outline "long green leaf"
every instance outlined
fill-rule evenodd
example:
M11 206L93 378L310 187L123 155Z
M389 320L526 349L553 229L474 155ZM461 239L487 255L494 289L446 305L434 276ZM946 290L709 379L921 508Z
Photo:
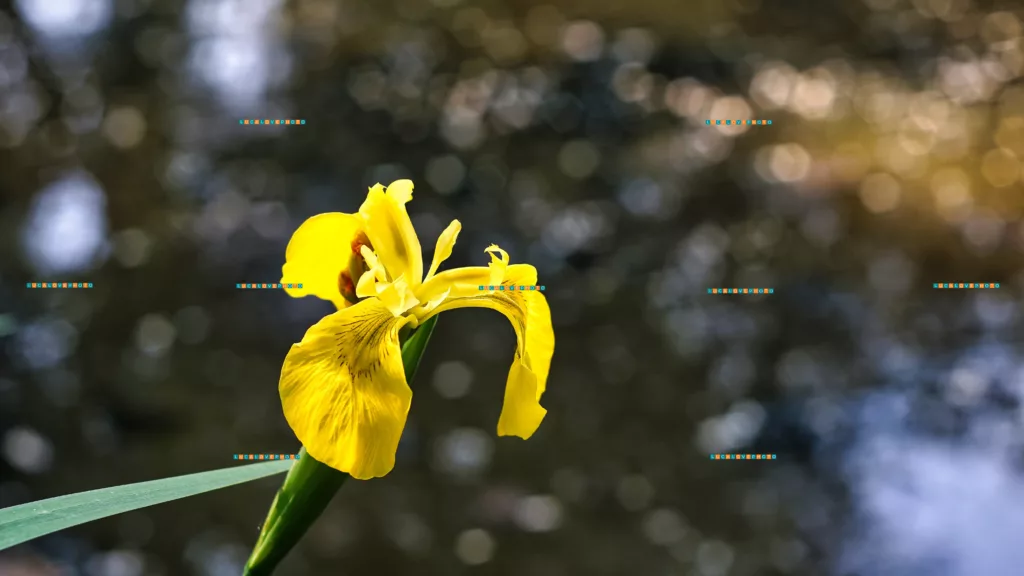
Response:
M273 461L229 468L66 495L12 507L0 510L0 551L38 537L97 519L242 483L284 472L291 465L291 461Z
M256 544L246 566L244 576L269 576L320 515L349 476L322 464L307 454L303 447L300 459L294 462L271 506ZM419 364L436 324L436 315L413 332L401 347L406 380L410 385L413 381Z

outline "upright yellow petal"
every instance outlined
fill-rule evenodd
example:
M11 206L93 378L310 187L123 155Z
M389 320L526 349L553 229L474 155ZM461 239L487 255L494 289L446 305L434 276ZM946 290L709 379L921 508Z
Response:
M411 201L414 187L413 181L406 179L402 180L397 180L387 187L386 191L387 195L403 205Z
M438 238L433 256L431 265L423 282L425 282L435 275L441 263L448 259L451 255L459 233L462 227L460 221L454 219Z
M388 279L386 275L386 271L374 253L367 246L362 246L360 252L368 268L366 272L361 275L356 284L356 297L361 298L372 297L378 294L377 287L379 283L388 283Z
M281 284L302 284L303 288L284 288L291 297L315 296L333 302L340 310L350 304L343 296L339 285L342 273L347 271L352 254L350 244L363 227L362 219L357 215L341 213L324 213L309 218L293 233L286 250L286 262L283 266Z
M370 189L366 200L360 208L360 214L366 222L366 233L378 257L392 279L403 275L412 287L419 285L423 277L422 248L404 205L411 199L413 184L407 180L393 182L386 190L379 184Z
M412 393L405 380L398 333L408 319L394 316L378 299L370 298L326 317L308 330L301 342L292 346L282 368L279 389L286 420L309 454L322 463L359 479L367 479L386 475L394 467L395 455L411 402Z
M491 263L488 265L491 271L488 285L499 285L503 282L509 261L509 254L496 245L492 244L484 251L491 255Z
M519 290L519 286L536 285L537 273L533 266L522 264L504 266L507 256L502 264L505 291L482 291L471 282L489 278L495 269L482 267L456 270L436 275L435 279L449 279L452 283L448 286L452 294L460 293L461 297L451 297L420 320L450 309L469 307L482 307L499 311L509 319L515 329L518 345L506 384L504 403L498 426L498 435L530 438L547 413L539 401L545 389L554 348L554 335L548 303L541 291ZM515 286L515 290L509 290L509 286ZM465 295L474 291L474 295Z

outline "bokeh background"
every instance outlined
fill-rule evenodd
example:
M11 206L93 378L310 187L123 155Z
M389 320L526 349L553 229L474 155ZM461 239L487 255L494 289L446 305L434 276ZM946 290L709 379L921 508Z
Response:
M964 0L693 1L357 0L15 0L0 13L0 507L83 490L230 466L235 452L292 452L299 447L281 415L275 382L286 350L332 305L272 291L238 291L235 282L276 282L290 233L311 214L357 209L368 185L409 176L418 184L410 209L427 251L451 218L465 226L449 266L481 264L492 241L539 269L558 333L543 426L529 442L494 435L515 338L504 317L479 309L444 314L414 385L415 399L395 470L384 479L348 484L278 573L284 575L1012 576L1022 574L1024 397L1021 159L1024 155L1024 47L1019 3ZM281 477L277 477L95 522L0 553L4 576L238 575ZM27 291L25 281L93 281L93 290ZM711 462L715 452L774 452L772 462ZM999 291L934 291L933 282L1000 282ZM774 287L771 296L709 296L708 287ZM239 126L241 118L302 118L305 126ZM705 126L705 119L772 119L772 126Z

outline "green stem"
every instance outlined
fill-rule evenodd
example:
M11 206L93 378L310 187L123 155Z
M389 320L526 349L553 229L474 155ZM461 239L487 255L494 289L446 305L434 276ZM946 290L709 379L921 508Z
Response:
M299 453L299 458L289 471L271 506L244 572L246 576L269 575L321 514L340 487L350 476L330 468L314 459L302 448Z
M251 555L246 565L244 576L270 576L278 565L317 519L349 476L317 461L302 448L299 453L299 458L290 469L271 506ZM402 356L407 383L412 384L422 356L436 324L438 316L434 316L409 335L402 346Z

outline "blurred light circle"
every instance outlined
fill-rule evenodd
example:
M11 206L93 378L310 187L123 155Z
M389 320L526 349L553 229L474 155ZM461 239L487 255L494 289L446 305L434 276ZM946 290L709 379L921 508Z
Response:
M805 118L819 120L828 117L831 113L837 95L835 89L834 83L824 78L801 77L793 87L789 100L789 107Z
M433 382L434 387L441 396L447 399L455 399L463 397L469 392L473 378L473 372L466 363L457 361L448 361L440 364L435 371Z
M577 140L566 143L561 149L558 156L558 163L562 172L573 179L584 179L590 176L598 167L600 163L600 152L592 143L586 140Z
M496 545L492 536L486 531L482 529L472 529L464 532L459 535L456 541L455 552L458 558L464 563L471 566L483 564L491 560L495 551Z
M51 442L34 430L23 427L18 427L10 430L5 434L3 442L3 450L6 460L14 467L24 473L31 474L37 474L46 471L51 466L53 455L53 450Z
M709 106L713 98L713 93L711 89L702 85L699 81L692 78L679 78L671 81L665 88L664 97L664 104L675 116L696 118Z
M145 263L148 258L150 252L151 242L147 234L142 230L135 228L131 228L122 231L114 237L113 252L115 257L121 265L127 268L135 268Z
M772 149L769 164L771 174L778 182L793 183L803 180L810 171L812 160L811 156L801 145L794 143L789 143L776 146Z
M604 48L605 36L603 31L599 25L591 21L578 21L568 24L562 31L562 47L566 54L575 60L585 62L594 61L600 58Z
M661 214L665 208L664 193L661 186L656 182L648 178L639 178L627 181L620 190L618 195L620 203L628 212L637 216L653 217Z
M744 98L739 96L723 96L713 101L709 113L709 118L714 119L741 119L752 118L754 113L750 106ZM723 125L715 125L714 127L718 133L734 136L750 130L746 125L732 124L734 125Z
M432 159L427 163L425 176L428 183L441 194L450 194L456 191L462 183L466 173L466 168L456 155L447 155Z
M176 337L176 330L174 325L162 315L156 314L148 314L139 321L136 331L136 344L139 350L150 356L161 356L170 348Z
M983 20L980 31L980 36L987 44L997 44L1011 42L1021 37L1022 31L1022 26L1020 20L1014 13L1006 11L998 11L990 14Z
M698 547L696 557L696 563L699 568L701 573L705 576L724 576L729 573L733 563L735 555L732 549L728 544L715 540L702 542Z
M65 320L43 320L30 324L22 329L17 335L17 348L24 359L31 368L36 369L53 367L69 356L77 345L78 332L75 327Z
M618 67L612 79L612 87L618 98L624 102L633 103L639 103L645 101L651 94L654 88L654 76L648 72L642 64L630 62Z
M289 214L284 202L262 202L252 205L250 212L250 220L252 227L260 236L270 239L286 238L289 231Z
M1008 186L1017 182L1021 173L1021 167L1015 154L1008 149L998 148L986 153L982 160L981 171L986 180L993 186L999 188Z
M752 80L750 86L750 96L762 109L771 110L784 106L789 100L799 75L795 69L787 63L772 61L761 66L759 70Z
M976 252L987 253L998 247L1003 238L1006 223L993 211L986 209L978 210L962 223L962 233L969 246L973 248Z
M654 495L654 491L649 481L643 475L632 475L624 478L619 482L616 493L620 502L626 510L634 511L638 511L647 507Z
M557 498L549 495L535 495L522 498L516 508L514 517L517 524L523 529L530 532L548 532L556 529L561 525L563 513L562 505Z
M669 509L660 509L653 511L646 515L643 522L643 530L648 539L655 544L665 546L674 544L684 539L688 530L685 522L677 512Z
M900 185L890 174L878 173L867 176L862 182L860 190L860 197L862 202L868 210L874 213L881 213L891 211L899 205L901 193Z
M144 137L146 132L146 120L140 111L133 107L120 107L112 110L108 114L103 125L104 134L110 142L119 148L124 149L132 148L138 145Z
M465 428L455 430L439 440L436 457L438 467L443 471L453 475L462 476L470 476L483 470L489 465L493 452L493 442L490 436L477 428Z
M92 266L105 246L107 229L106 208L106 198L98 183L85 173L77 173L61 179L44 188L35 198L22 230L21 239L23 248L30 262L40 274L47 275L84 271Z
M422 554L429 551L432 541L432 533L429 526L415 514L403 514L391 521L391 537L400 548L407 552L414 554Z
M630 28L618 32L612 51L616 58L624 62L647 63L653 57L656 47L656 39L651 31L641 28Z
M94 554L86 564L86 571L89 576L140 576L144 573L145 565L144 557L140 552L129 550L115 550L109 552Z
M90 35L105 27L111 20L113 9L112 0L15 0L16 8L28 24L37 31L45 35L70 37Z

